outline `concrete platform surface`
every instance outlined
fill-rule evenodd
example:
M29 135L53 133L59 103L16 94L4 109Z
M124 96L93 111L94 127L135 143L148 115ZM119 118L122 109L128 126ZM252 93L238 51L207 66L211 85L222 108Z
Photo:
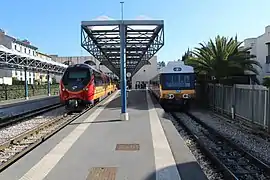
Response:
M60 103L60 101L59 96L47 96L45 97L39 97L41 98L36 97L36 99L27 100L15 102L12 104L13 103L9 103L2 105L0 105L0 120L11 116L19 115L23 113L44 107L55 104Z
M129 92L128 101L128 107L129 121L120 121L120 102L119 91L108 98L72 123L28 154L9 167L0 174L0 179L15 180L58 180L62 179L69 180L145 180L154 180L158 179L169 180L190 180L198 179L202 180L206 179L195 159L172 124L170 120L165 117L160 106L151 97L147 91L143 90L139 90ZM97 178L98 174L103 177Z
M59 97L59 95L54 95L50 96L46 95L40 95L38 96L33 96L28 98L30 99L20 98L16 99L12 99L8 100L0 101L0 108L5 108L18 105L30 103L37 101L38 101L50 98Z

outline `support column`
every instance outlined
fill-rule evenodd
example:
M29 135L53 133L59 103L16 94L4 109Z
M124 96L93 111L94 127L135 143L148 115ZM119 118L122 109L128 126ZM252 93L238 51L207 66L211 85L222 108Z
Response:
M50 74L48 70L47 75L47 84L48 84L47 88L48 96L50 96L51 95L50 90Z
M29 99L28 90L28 86L27 73L27 68L24 68L25 84L25 99L29 100L27 99Z
M126 28L123 22L123 20L119 27L120 31L120 44L121 42L120 49L120 53L121 73L121 108L121 112L120 119L123 120L127 120L129 119L127 111L127 106L126 97L127 93L126 84L127 86L126 79L126 39L125 34Z

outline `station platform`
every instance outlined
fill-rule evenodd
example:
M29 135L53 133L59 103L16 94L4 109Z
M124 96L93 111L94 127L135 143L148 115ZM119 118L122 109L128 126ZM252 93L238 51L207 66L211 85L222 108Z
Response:
M158 179L167 180L202 180L207 179L194 157L179 134L170 120L156 101L147 90L130 90L128 97L128 105L129 121L120 121L120 91L116 92L76 120L16 162L0 174L0 179L13 180L58 180L62 179L69 180L154 180Z
M41 101L45 99L57 97L60 95L47 96L49 95L40 95L38 96L33 96L28 98L30 99L20 98L16 99L12 99L8 100L0 101L0 108L4 108L20 105L30 103L37 101Z

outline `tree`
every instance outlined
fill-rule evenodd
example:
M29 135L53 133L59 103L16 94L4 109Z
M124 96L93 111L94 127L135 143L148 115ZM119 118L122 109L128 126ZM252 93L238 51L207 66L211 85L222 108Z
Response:
M166 66L165 62L163 61L159 62L158 61L158 66L161 68Z
M183 56L182 54L182 58L181 61L186 62L186 60L187 60L192 57L192 51L189 50L189 47L188 49L184 54Z
M231 76L244 75L245 71L249 71L258 74L258 72L255 66L261 67L260 63L252 58L256 57L249 53L250 48L245 48L241 47L242 43L237 41L237 37L229 39L225 37L217 36L214 42L211 38L210 41L206 43L200 43L201 47L195 48L192 54L194 55L189 57L185 60L187 64L193 66L196 72L200 74L207 74L213 77L217 80Z
M56 80L56 77L52 77L52 84L58 84Z
M263 78L263 85L267 87L270 87L270 77L268 76L267 76Z

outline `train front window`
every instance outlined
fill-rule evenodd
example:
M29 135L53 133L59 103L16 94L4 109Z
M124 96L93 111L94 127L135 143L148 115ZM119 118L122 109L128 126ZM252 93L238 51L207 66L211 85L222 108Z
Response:
M194 74L162 74L161 78L162 84L163 89L171 89L175 90L180 89L187 89L194 88Z
M90 73L88 69L84 68L71 67L73 68L69 68L65 73L63 77L63 83L66 85L72 83L72 84L75 83L81 83L85 85L87 84L90 79Z
M86 71L70 71L68 75L69 80L70 79L74 79L79 80L87 78L87 76L88 72Z

